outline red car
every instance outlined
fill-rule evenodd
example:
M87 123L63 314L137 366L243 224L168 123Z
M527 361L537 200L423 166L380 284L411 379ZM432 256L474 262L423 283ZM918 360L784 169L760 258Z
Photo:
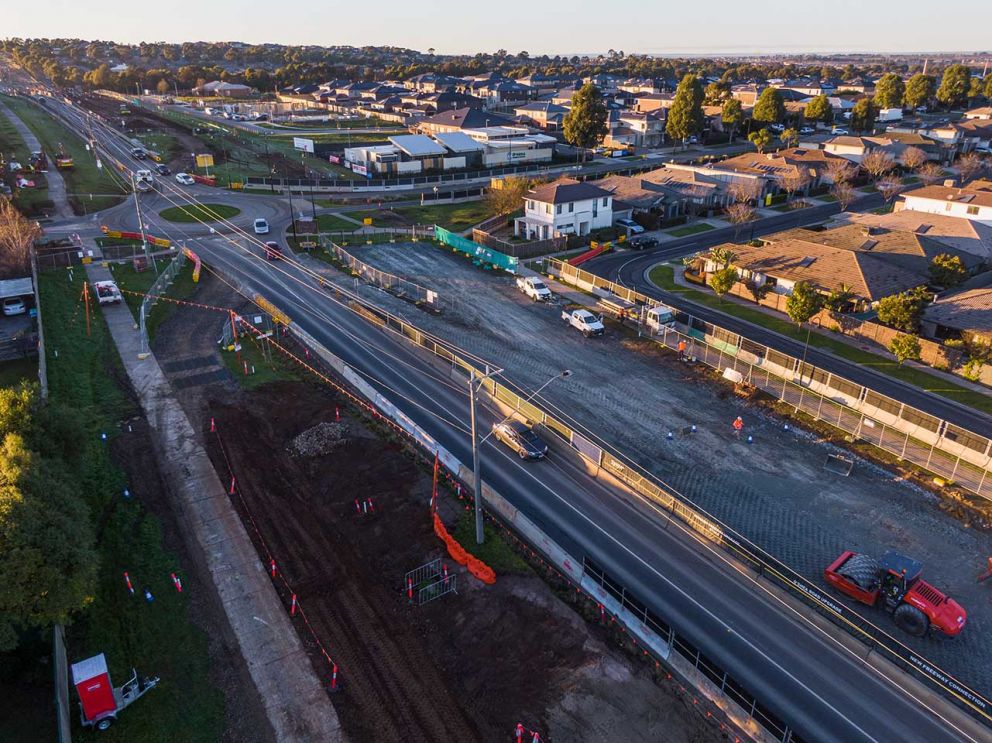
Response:
M280 260L282 256L282 250L279 244L274 241L267 241L265 244L265 255L266 259L271 261Z
M892 551L886 552L880 562L867 555L846 551L824 570L824 578L831 585L852 598L870 606L879 605L893 615L894 623L908 633L921 638L932 628L950 637L959 635L966 622L966 611L955 601L921 578L922 566L920 562Z

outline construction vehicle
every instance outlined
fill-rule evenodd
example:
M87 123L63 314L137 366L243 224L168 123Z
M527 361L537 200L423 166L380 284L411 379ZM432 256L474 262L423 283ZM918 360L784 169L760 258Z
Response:
M950 637L959 635L966 622L966 611L955 601L921 578L922 566L920 562L893 551L887 551L879 561L868 555L845 551L824 570L824 579L833 587L852 598L869 606L880 606L893 615L895 624L912 636L922 637L932 629Z
M60 170L71 169L74 167L74 163L73 158L66 153L63 144L59 143L57 151L54 158L56 167Z
M81 724L86 727L93 727L101 731L109 729L116 720L120 712L157 685L160 681L159 677L139 679L136 670L132 668L132 678L120 687L113 687L104 654L103 653L71 665L73 682L80 699Z

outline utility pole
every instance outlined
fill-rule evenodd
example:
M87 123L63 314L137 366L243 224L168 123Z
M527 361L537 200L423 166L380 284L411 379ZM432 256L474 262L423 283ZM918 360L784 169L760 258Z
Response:
M148 247L147 238L145 232L144 224L142 215L133 171L131 171L130 176L135 207L142 244L143 252L146 260L151 262L156 278L158 275L157 264L155 260L150 257Z

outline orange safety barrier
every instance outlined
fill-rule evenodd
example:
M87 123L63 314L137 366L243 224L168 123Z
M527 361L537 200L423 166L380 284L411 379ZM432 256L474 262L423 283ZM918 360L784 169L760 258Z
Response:
M611 246L610 242L592 248L588 251L577 256L569 260L568 263L574 266L577 266L609 250Z
M460 564L465 565L471 574L486 584L492 585L496 579L495 573L492 568L466 551L448 532L439 516L435 513L433 517L435 534L446 544L449 554L453 560Z

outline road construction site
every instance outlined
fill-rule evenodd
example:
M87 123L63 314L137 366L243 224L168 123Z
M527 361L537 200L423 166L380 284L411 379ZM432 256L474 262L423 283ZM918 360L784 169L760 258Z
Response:
M362 296L419 326L505 369L506 376L525 389L534 389L550 376L568 367L574 374L543 391L540 403L561 418L596 435L623 452L693 502L829 592L822 578L823 568L845 549L876 555L893 548L924 562L926 578L961 603L968 611L968 626L953 642L932 637L917 639L899 631L883 613L861 607L861 614L983 694L992 691L992 651L985 640L992 625L989 585L975 583L992 551L992 538L984 521L948 514L946 501L907 480L905 471L864 459L754 403L735 396L731 388L705 370L678 361L673 354L608 320L605 337L586 339L560 321L561 305L535 304L515 288L513 277L484 270L445 250L429 244L380 244L347 247L361 261L437 292L445 312L437 316L373 287L360 286ZM848 477L823 469L829 455L841 453L855 462ZM310 258L328 281L355 289L356 279ZM744 435L736 437L732 424L738 415L744 419ZM859 607L841 597L836 598L854 610Z
M217 342L224 319L190 304L179 308L158 329L152 347L191 420L201 421L203 438L221 479L237 477L239 498L232 497L262 559L271 554L305 610L293 620L319 678L323 679L349 741L510 740L518 722L548 741L598 741L613 735L629 741L710 741L725 737L689 693L657 673L654 665L635 661L610 643L616 627L589 622L557 594L555 577L542 575L505 547L496 585L484 587L447 559L458 590L422 606L412 606L404 588L404 573L442 555L442 545L432 531L428 505L433 487L429 464L313 377L275 365L265 371L279 380L248 388L230 374ZM207 272L189 302L246 309L244 300ZM465 504L446 491L439 510L452 526L463 517ZM330 652L339 668L337 690L330 691L330 669L322 648ZM372 508L355 509L357 499ZM281 595L288 608L292 597Z

